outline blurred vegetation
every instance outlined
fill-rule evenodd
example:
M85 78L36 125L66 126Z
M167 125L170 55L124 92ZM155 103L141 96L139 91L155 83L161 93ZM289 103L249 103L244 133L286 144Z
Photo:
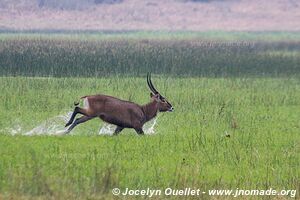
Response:
M2 36L0 43L0 76L43 76L66 77L70 76L95 77L99 77L112 76L120 74L125 75L143 75L150 71L157 74L166 74L174 76L194 76L217 77L242 76L260 76L285 77L298 75L300 72L300 41L276 41L272 42L251 40L247 41L222 41L189 37L183 37L179 39L173 39L134 38L110 38L92 37L88 39L80 39L67 36L57 37L40 37L37 35L31 37L30 34L25 37L8 37Z
M99 4L109 4L120 3L124 0L17 0L13 1L5 0L0 0L0 8L9 9L16 9L21 8L25 9L42 8L47 8L65 10L78 10L85 9L91 6Z
M121 0L58 0L60 1L54 0L38 0L38 4L40 8L42 7L51 8L68 9L73 10L84 9L89 7L90 6L98 4L108 4L119 3L123 1Z

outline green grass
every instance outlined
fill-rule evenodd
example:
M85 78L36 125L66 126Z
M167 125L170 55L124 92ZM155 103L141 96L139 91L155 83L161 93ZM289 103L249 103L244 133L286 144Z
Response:
M160 32L133 32L128 34L115 33L111 34L89 33L44 33L0 34L0 198L15 199L116 199L111 194L111 188L154 189L195 187L205 191L212 189L296 189L298 199L300 190L300 124L299 120L300 116L300 46L299 33L236 33L214 32L199 33L189 32L172 33ZM134 130L126 129L117 137L98 135L99 129L103 123L97 118L76 127L68 136L21 136L47 119L73 110L73 102L82 96L92 94L107 94L142 104L147 103L150 99L145 77L147 72L152 72L154 85L175 106L175 113L159 113L155 135L137 136ZM211 197L203 194L204 199L223 199L227 197ZM20 134L12 136L11 130L20 128Z
M261 32L257 31L242 32L234 31L206 31L202 32L190 31L122 31L107 31L103 32L99 31L79 31L57 30L43 30L21 31L0 30L0 40L14 39L21 38L34 39L38 38L49 39L55 39L88 40L93 40L91 41L100 40L141 40L145 39L154 40L168 40L172 39L179 40L191 40L195 39L203 41L258 41L281 42L279 41L300 42L300 36L299 32L289 32L271 31L267 32L265 31Z
M300 91L300 79L286 78L169 78L163 76L153 76L153 82L175 107L175 112L160 114L156 128L156 135L140 137L132 130L128 129L117 137L101 136L97 135L101 122L97 118L75 128L71 135L61 137L47 136L11 136L3 129L17 125L22 126L24 131L29 130L46 119L71 110L74 100L83 95L101 93L113 95L143 104L149 101L149 92L144 78L46 78L6 77L0 78L0 109L5 112L0 113L2 133L0 137L0 194L22 198L99 198L112 198L110 190L115 187L123 188L162 188L171 187L175 188L194 187L204 190L217 188L224 189L267 189L271 187L275 189L299 189L300 167L299 135L300 127L299 119ZM231 138L225 137L226 132L230 134Z
M171 76L194 77L281 77L299 76L300 72L300 42L249 42L245 41L233 42L228 42L206 41L195 39L174 40L176 39L160 40L156 39L150 40L99 40L91 41L66 39L48 38L49 39L35 37L30 39L21 37L0 41L0 75L5 76L41 76L46 77L50 76L61 77L109 77L118 75L125 76L140 76L145 74L150 71L157 74L167 74Z

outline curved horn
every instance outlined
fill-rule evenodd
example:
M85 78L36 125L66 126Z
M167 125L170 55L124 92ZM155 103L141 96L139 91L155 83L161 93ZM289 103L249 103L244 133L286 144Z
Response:
M149 87L154 94L158 94L159 93L155 88L153 85L152 81L151 80L151 73L147 73L147 83Z
M153 93L154 91L150 83L149 79L149 75L150 73L148 71L147 76L147 82L148 86Z

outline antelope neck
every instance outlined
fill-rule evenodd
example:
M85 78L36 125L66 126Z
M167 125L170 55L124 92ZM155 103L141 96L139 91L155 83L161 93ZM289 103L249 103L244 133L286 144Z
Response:
M152 119L157 115L158 109L158 103L154 100L151 101L151 102L145 105L141 106L142 109L145 115L146 121L148 121Z

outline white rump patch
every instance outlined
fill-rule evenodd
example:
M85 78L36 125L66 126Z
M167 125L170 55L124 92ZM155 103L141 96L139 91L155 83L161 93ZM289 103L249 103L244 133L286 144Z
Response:
M83 107L84 109L88 109L89 107L89 102L86 96L83 101Z

